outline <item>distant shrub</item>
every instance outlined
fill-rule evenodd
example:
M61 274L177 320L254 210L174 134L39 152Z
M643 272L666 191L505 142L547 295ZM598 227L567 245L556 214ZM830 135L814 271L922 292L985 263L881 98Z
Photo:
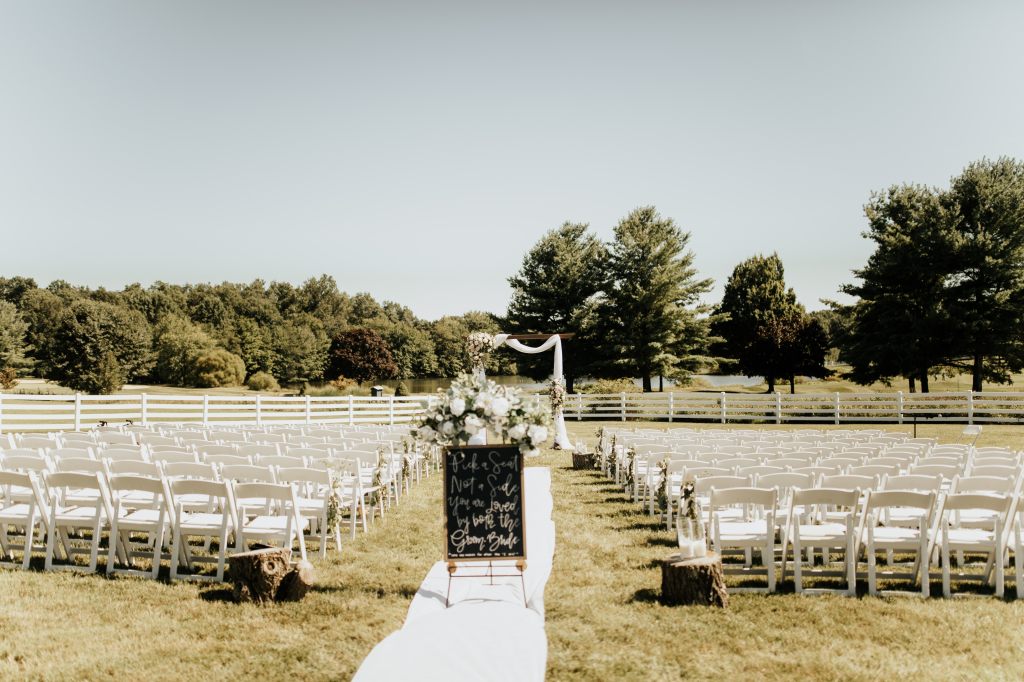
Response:
M394 395L397 397L404 397L410 395L409 389L404 381L400 381L395 389Z
M0 388L7 390L13 389L17 384L17 374L14 368L10 367L6 367L0 370Z
M338 391L339 391L338 395L346 395L351 394L350 391L358 387L359 383L351 379L349 379L344 376L339 376L338 378L330 382L329 385Z
M311 385L306 390L306 395L317 397L340 397L352 395L353 396L370 396L370 387L362 387L355 383L350 381L344 387L340 387L336 382L332 382L321 385Z
M194 366L197 386L204 388L213 388L227 386L237 386L243 384L245 376L245 366L243 360L238 356L226 350L218 348L202 353L196 358Z
M585 394L605 394L632 393L638 393L642 392L642 388L632 379L624 378L618 379L601 379L575 387L577 392Z
M247 380L246 384L250 390L257 391L275 391L281 389L276 379L269 373L260 371L255 373Z

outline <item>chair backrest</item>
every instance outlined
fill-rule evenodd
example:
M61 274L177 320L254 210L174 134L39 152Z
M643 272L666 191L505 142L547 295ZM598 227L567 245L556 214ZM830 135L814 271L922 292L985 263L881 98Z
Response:
M98 458L110 461L119 460L126 460L145 461L145 455L143 449L139 447L128 448L115 447L111 448L105 448L97 453Z
M194 463L198 461L196 453L188 451L159 451L151 453L150 457L151 461L165 463Z
M109 488L114 498L118 498L118 493L129 491L137 491L146 492L165 499L167 490L164 481L159 478L128 474L110 476L109 482Z
M156 445L177 447L178 443L176 438L149 433L138 433L138 439L141 444L152 446Z
M759 475L756 479L756 485L760 488L775 488L781 491L790 489L801 488L812 488L816 479L814 476L808 473L783 472L781 473L770 473Z
M1012 495L974 492L968 493L955 493L947 495L943 502L943 511L955 511L969 509L982 509L1005 514L1010 511L1014 499Z
M68 447L90 447L95 445L96 441L91 433L73 432L63 432L59 434L59 438L63 446Z
M237 455L248 457L254 461L258 458L273 456L278 456L280 453L278 447L274 444L261 444L247 443L249 444L239 445L236 452Z
M167 462L161 466L164 475L168 478L187 478L192 479L219 480L219 476L217 471L215 465L205 463L189 462Z
M158 464L150 462L145 462L129 460L122 460L120 461L113 461L108 464L108 470L111 475L133 475L159 478L161 474L161 470Z
M886 478L882 485L884 490L921 491L937 491L941 485L942 479L938 476L927 474L905 474L907 475L891 476Z
M331 482L330 474L327 470L306 468L307 467L282 467L277 470L277 480L280 484L303 483L311 483L323 486L329 486Z
M64 492L71 489L76 491L76 504L86 505L94 499L97 505L102 504L104 511L109 515L111 511L110 502L101 474L97 473L71 472L49 472L44 475L45 487L51 491L51 499L64 497ZM99 494L95 498L83 497L78 494L82 490L95 491Z
M208 437L210 441L219 441L225 444L236 443L243 443L247 442L246 434L244 432L222 431L210 431Z
M229 464L220 466L221 477L226 480L239 481L260 482L274 484L276 481L272 468L268 466L246 465L231 465Z
M833 474L835 475L826 475L821 478L819 485L824 488L850 490L867 490L872 489L878 486L879 482L878 476Z
M695 492L699 494L709 492L713 487L722 490L729 488L750 487L752 482L751 477L747 476L723 475L715 475L696 479L694 486Z
M204 456L201 454L201 459L207 463L214 464L221 466L238 465L252 465L252 460L248 456L244 456L231 454L208 454Z
M42 491L39 479L35 472L8 471L0 470L0 498L11 498L11 488L17 488L30 491L31 495L29 501L39 509L41 514L45 517L46 498Z
M196 449L201 457L222 456L222 455L233 456L238 456L237 449L234 445L222 445L216 444L205 443L201 444L196 444Z
M54 470L58 472L69 472L98 473L106 476L107 470L105 464L102 460L96 460L85 458L63 458L55 463Z
M732 469L736 469L738 467L749 467L761 465L762 461L752 456L750 457L728 457L720 459L715 462L715 466Z
M1006 479L1015 479L1019 474L1021 469L1015 466L993 465L974 466L970 470L970 476L1000 477Z
M816 488L798 488L793 490L791 501L794 506L802 505L807 507L821 505L844 507L855 509L859 504L861 495L859 490L845 487L820 487Z
M757 466L736 467L735 471L737 475L754 477L756 480L763 476L783 473L787 473L787 468L765 465L755 465Z
M851 467L846 472L850 475L854 475L873 476L879 479L884 476L900 475L900 471L899 466L871 464Z
M0 448L0 453L6 457L41 457L45 454L43 448Z
M106 431L102 431L96 434L96 442L107 445L121 445L134 446L138 444L135 439L134 435L130 433L123 433Z
M59 445L56 439L45 436L22 436L17 438L18 448L45 449L50 449L55 448Z
M267 456L259 458L258 462L260 466L268 466L290 468L301 468L305 466L304 460L300 457L280 456Z
M962 473L961 467L948 465L937 465L917 464L910 467L908 471L909 474L934 476L948 480L951 480Z
M94 450L90 447L81 448L73 447L66 447L49 450L47 454L54 462L64 458L91 459L96 459Z
M774 488L735 487L725 488L712 487L710 491L710 504L713 509L721 506L744 505L756 505L771 510L775 508L778 498L778 491Z
M294 487L290 484L281 484L266 482L242 482L233 484L234 499L240 503L245 500L246 506L250 506L253 500L264 500L268 502L283 503L286 507L294 512L298 507ZM278 504L278 509L282 508Z
M867 492L866 511L890 507L904 507L928 510L932 510L937 493L932 491L924 492L909 490L872 490Z
M0 468L7 471L38 472L40 473L51 470L51 464L49 459L43 456L37 454L29 455L9 455L7 450L0 458Z
M1017 479L1000 476L974 475L969 476L957 477L951 485L951 492L956 493L981 492L1004 493L1013 492L1017 487Z

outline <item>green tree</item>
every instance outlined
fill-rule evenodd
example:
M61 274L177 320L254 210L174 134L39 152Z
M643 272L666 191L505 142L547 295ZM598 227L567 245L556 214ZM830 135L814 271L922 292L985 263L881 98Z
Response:
M299 314L274 326L271 333L274 354L273 365L273 374L283 384L294 384L322 379L327 365L330 342L319 320L307 314Z
M62 314L54 333L52 378L73 389L91 393L110 393L116 391L126 382L148 371L151 366L151 330L145 318L139 312L107 303L85 299L74 301Z
M957 336L961 339L972 376L972 390L981 392L984 379L1004 383L1010 381L1010 373L1024 368L1024 341L1020 332L1024 325L1024 163L1006 157L993 161L986 159L971 164L957 177L952 180L945 202L952 219L956 268L947 292L951 316L958 321Z
M594 350L600 346L594 336L596 303L604 285L608 251L599 239L588 231L588 225L566 222L560 228L549 231L525 255L519 272L508 279L513 291L506 316L512 331L530 333L567 332L575 334L575 338L565 345L564 368L567 390L572 393L574 378L588 374L598 357ZM538 379L551 375L551 359L538 356L523 356L518 362L520 369Z
M918 380L924 393L929 391L929 376L955 359L959 343L948 305L947 282L957 266L953 256L955 238L941 193L937 190L917 185L903 185L873 194L865 209L869 228L863 235L875 243L875 249L864 268L854 271L861 283L843 286L843 292L858 298L843 339L841 358L851 365L850 377L859 384L869 384L878 381L888 384L894 376L907 377L912 393Z
M607 327L607 336L615 353L612 365L619 376L641 376L644 391L651 391L651 375L680 376L699 366L702 356L694 353L684 354L693 338L706 336L706 332L695 334L695 328L702 328L706 323L699 316L704 309L698 305L699 297L711 289L711 279L698 279L691 252L686 250L689 238L671 219L661 217L653 207L641 207L622 219L615 229L615 240L611 246L608 270L610 277L603 313Z
M204 388L211 388L242 385L245 378L245 365L240 357L222 348L212 348L203 352L196 357L193 364L195 375L195 385Z
M0 300L0 370L7 368L15 370L23 370L31 367L31 361L26 357L29 347L25 339L29 326L21 316L16 306L5 300Z
M369 328L358 328L341 332L332 339L330 355L330 374L335 378L344 377L362 383L369 380L394 378L399 370L386 343L378 333Z
M795 293L785 285L783 264L777 254L766 256L756 255L738 264L726 282L713 327L714 332L722 339L722 354L736 360L740 371L748 376L764 375L769 392L774 392L776 379L791 377L793 349L796 345L804 310L797 304Z
M215 342L200 326L193 323L187 318L176 315L169 315L160 321L154 332L154 348L155 362L152 373L158 382L174 386L200 386L196 359L216 348Z

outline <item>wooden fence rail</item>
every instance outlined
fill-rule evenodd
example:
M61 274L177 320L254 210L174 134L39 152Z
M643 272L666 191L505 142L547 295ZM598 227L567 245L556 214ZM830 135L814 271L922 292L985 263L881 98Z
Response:
M745 423L909 423L915 420L960 423L1024 423L1024 393L988 393L954 392L921 394L887 393L775 394L671 393L574 394L567 396L563 408L566 420L588 420ZM138 394L129 396L0 394L0 433L9 432L82 430L104 423L117 424L198 423L210 425L334 423L339 424L381 423L394 424L411 422L421 413L432 396L390 397L301 397Z

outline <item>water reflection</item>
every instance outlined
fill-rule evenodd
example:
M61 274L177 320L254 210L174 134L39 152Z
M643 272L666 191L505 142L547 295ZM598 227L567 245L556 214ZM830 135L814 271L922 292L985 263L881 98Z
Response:
M695 378L712 387L737 386L749 387L764 383L763 377L749 377L738 375L700 375ZM448 389L452 380L448 378L423 378L403 380L411 394L430 394L435 392L439 389ZM538 382L528 377L520 376L488 376L488 378L501 385L513 385L530 392L545 390L546 386L544 382ZM675 388L675 382L665 378L664 383L665 390L671 390ZM380 383L391 388L395 388L400 380L388 380ZM653 378L653 384L656 390L658 384L657 378ZM638 388L642 383L640 379L634 379ZM577 384L586 383L587 379L577 380ZM686 386L679 390L688 390L692 387Z

